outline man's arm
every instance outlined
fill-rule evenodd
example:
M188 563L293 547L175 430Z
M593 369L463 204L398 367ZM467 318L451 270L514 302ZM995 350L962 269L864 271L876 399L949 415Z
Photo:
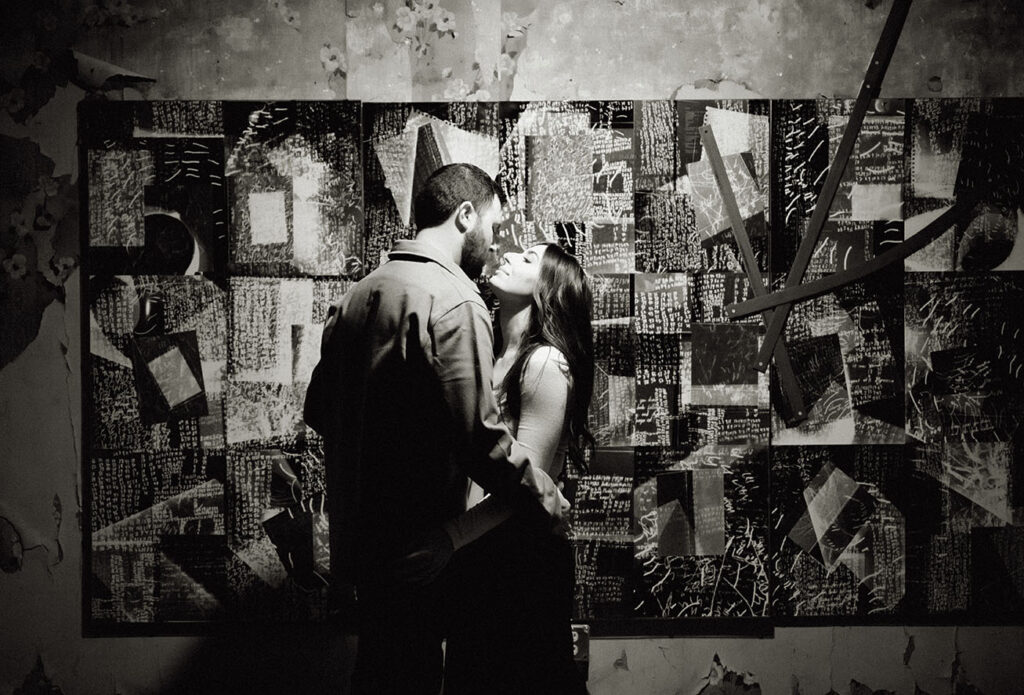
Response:
M321 341L321 358L313 370L304 400L303 417L305 423L322 436L332 431L330 420L332 413L332 397L337 387L336 365L329 359L327 354L331 336L336 327L341 315L341 308L340 304L329 307L328 317L323 330Z
M538 476L551 477L555 468L555 458L562 440L569 394L569 382L567 376L567 366L561 353L552 347L543 346L536 349L527 361L521 382L521 405L515 439L526 452ZM513 512L507 501L492 495L443 525L456 550L473 541L512 516ZM562 499L563 512L568 510L568 503Z
M488 313L482 305L468 301L460 304L439 318L434 324L432 333L435 367L449 408L456 425L453 452L457 464L489 493L510 500L513 505L529 514L538 512L541 506L551 518L560 519L563 512L560 493L549 477L538 475L528 459L528 452L515 441L501 421L492 389L493 338Z

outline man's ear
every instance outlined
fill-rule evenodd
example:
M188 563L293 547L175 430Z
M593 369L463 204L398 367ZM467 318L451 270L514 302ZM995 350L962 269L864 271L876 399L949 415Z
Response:
M455 223L458 230L463 233L472 228L476 220L477 213L473 204L469 201L463 201L456 209L455 214Z

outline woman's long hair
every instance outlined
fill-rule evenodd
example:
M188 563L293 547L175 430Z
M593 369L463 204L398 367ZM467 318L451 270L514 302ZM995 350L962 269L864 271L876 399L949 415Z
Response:
M587 467L585 451L593 449L594 439L588 427L588 411L593 391L594 365L592 322L592 295L588 279L578 261L559 245L552 243L546 245L542 258L537 287L532 297L529 323L512 364L501 385L505 409L512 418L518 419L521 407L521 390L523 375L528 359L538 347L548 345L560 351L567 361L570 383L568 407L569 434L568 449L569 458L579 472L585 472Z

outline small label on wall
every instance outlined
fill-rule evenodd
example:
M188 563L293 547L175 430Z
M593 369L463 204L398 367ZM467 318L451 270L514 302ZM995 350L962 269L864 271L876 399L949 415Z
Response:
M589 625L583 624L572 624L573 654L577 668L584 680L588 680L589 670L589 648L590 630Z

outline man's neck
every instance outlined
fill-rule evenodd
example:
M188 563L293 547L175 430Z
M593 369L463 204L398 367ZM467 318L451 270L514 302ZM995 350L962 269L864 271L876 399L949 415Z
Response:
M462 250L462 236L450 221L441 225L420 230L417 234L416 239L437 249L447 258L451 259L456 266L460 265Z

